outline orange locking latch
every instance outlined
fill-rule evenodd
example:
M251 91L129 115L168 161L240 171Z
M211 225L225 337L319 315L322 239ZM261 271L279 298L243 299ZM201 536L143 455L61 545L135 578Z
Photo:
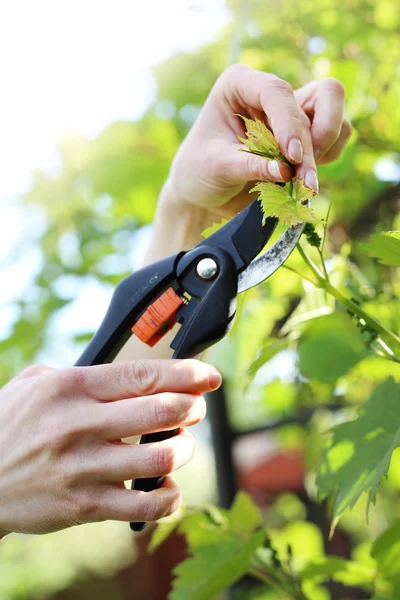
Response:
M179 297L171 286L152 304L148 307L144 313L132 328L132 333L138 337L143 342L152 347L175 325L175 316L178 309L185 302L180 296Z

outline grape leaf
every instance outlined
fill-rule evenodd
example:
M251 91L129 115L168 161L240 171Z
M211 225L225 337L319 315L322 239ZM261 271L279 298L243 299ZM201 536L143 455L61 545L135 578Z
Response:
M400 231L388 231L387 232L383 232L371 236L371 241L362 245L368 256L378 258L379 262L382 264L400 267Z
M274 159L289 164L286 158L281 154L279 145L272 133L262 121L258 119L250 119L238 114L238 116L244 121L246 129L246 134L247 138L244 138L237 136L240 141L245 144L250 152L264 156L265 158Z
M375 541L372 548L371 555L377 562L379 574L387 578L389 578L400 574L400 522L399 520L380 535Z
M233 530L241 534L247 534L255 530L255 529L263 524L263 518L260 511L248 494L241 491L239 491L236 496L230 511L229 513L229 517Z
M361 360L369 354L359 330L346 313L334 313L314 318L303 334L302 339L298 347L300 372L306 377L330 384L334 384L338 378L344 375Z
M259 192L259 199L261 203L264 216L264 220L269 217L275 217L281 220L284 225L291 227L303 222L314 220L314 216L310 209L304 204L300 203L289 194L287 184L283 187L271 182L260 182L249 191L252 192Z
M297 201L302 203L310 199L317 193L315 191L305 186L304 179L301 179L298 175L292 179L294 187L295 193L295 197Z
M260 512L248 495L239 491L230 511L214 508L211 513L207 509L197 514L191 515L182 521L179 530L185 534L189 547L189 551L192 555L173 570L176 577L173 583L173 590L169 596L170 600L208 600L243 576L249 568L250 561L257 548L262 547L266 539L266 531L259 529L263 520Z
M194 555L181 563L174 569L174 573L177 577L173 583L173 590L169 596L170 600L210 600L219 592L227 588L244 575L248 570L250 561L256 549L263 544L265 537L264 531L257 531L245 540L239 538L231 534L222 536L216 541L207 544L197 549Z
M368 491L367 514L370 503L375 503L377 489L381 478L387 474L393 450L400 445L400 384L395 383L394 378L390 377L375 389L368 400L360 409L357 419L335 426L329 445L325 450L318 466L316 482L320 499L325 498L330 492L336 492L333 509L333 528L346 507L352 507L363 492Z
M364 586L372 583L376 574L374 569L363 564L345 559L338 556L330 555L332 556L325 556L315 559L307 564L305 568L300 573L300 577L302 581L310 580L316 582L321 583L330 579L341 582L346 585L351 586Z

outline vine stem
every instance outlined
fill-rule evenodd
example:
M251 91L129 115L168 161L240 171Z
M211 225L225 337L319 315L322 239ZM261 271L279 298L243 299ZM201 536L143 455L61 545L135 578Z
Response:
M318 282L313 279L307 275L298 271L295 269L285 264L283 264L282 267L298 275L303 279L307 280L308 281L316 286L318 286Z
M274 580L273 577L266 573L264 569L251 568L248 572L250 574L261 581L266 584L271 588L282 592L282 587L284 587L281 583ZM288 591L284 589L284 593L289 595L290 600L309 600L304 594L301 590L297 590L291 589Z
M379 334L393 353L393 360L399 361L392 349L393 346L400 354L400 338L394 333L386 328L374 318L369 315L357 304L343 294L335 287L331 283L329 279L324 277L321 272L305 252L298 242L297 248L304 261L315 277L314 285L324 290L331 295L351 312L364 321L370 327Z

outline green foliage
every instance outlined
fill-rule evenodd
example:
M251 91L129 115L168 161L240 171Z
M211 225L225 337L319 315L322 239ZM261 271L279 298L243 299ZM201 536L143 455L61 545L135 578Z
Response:
M330 315L318 317L312 320L303 334L302 340L298 347L299 357L299 365L301 373L307 377L329 384L333 384L366 356L367 352L362 337L356 327L346 313L335 313Z
M341 424L335 427L328 447L323 454L317 475L317 484L320 496L324 497L332 491L337 490L333 508L335 524L345 509L353 506L363 492L368 491L368 503L375 503L378 486L381 480L388 472L392 453L396 447L400 445L400 386L392 378L388 379L375 389L371 396L360 409L357 418L353 421Z
M176 578L173 585L173 590L170 596L171 600L208 600L237 580L249 570L252 557L258 547L262 546L265 540L265 532L258 527L262 524L262 516L246 494L239 494L236 499L230 511L219 511L214 508L189 516L180 523L180 530L185 533L192 556L176 567L174 571Z
M388 467L398 431L398 385L387 379L391 374L400 382L399 307L400 284L394 267L399 266L399 236L388 229L400 230L396 199L399 187L380 167L384 161L399 165L400 113L400 78L399 3L382 0L320 0L318 7L310 1L284 0L266 5L265 0L228 0L233 22L217 39L198 50L176 54L153 69L158 89L155 101L137 122L116 122L92 140L75 135L60 144L60 171L53 176L37 171L22 206L40 215L40 231L26 230L8 262L16 265L20 256L38 251L40 263L28 290L15 297L9 335L0 341L1 383L53 348L53 322L74 300L76 293L62 294L59 287L64 278L74 278L78 291L90 280L109 290L130 268L131 239L139 227L151 221L160 189L167 177L174 154L218 77L229 62L240 62L287 80L295 88L321 77L338 77L345 85L348 116L355 130L350 143L337 162L317 168L321 192L315 207L315 230L309 232L306 256L317 268L312 270L297 251L271 279L246 294L235 336L225 338L208 356L222 369L229 398L229 417L236 429L277 425L265 434L265 463L272 452L285 456L288 446L304 458L304 487L299 494L308 506L289 517L278 510L281 495L277 492L276 503L269 495L263 516L269 529L257 531L257 514L243 498L237 506L245 506L241 529L225 511L210 508L163 524L153 539L153 549L167 537L171 529L182 526L194 554L180 568L175 593L190 599L190 578L199 579L200 593L221 589L233 580L220 569L219 563L232 566L239 578L244 566L263 575L248 583L245 599L292 600L304 594L310 600L329 600L328 581L340 582L347 586L340 599L354 586L377 600L399 600L398 537L400 482L394 471L391 482L378 484ZM7 537L0 546L0 596L6 600L35 597L47 598L87 572L97 572L89 558L104 548L109 553L96 570L117 569L123 561L116 549L122 533L104 538L99 530L78 541L74 530L69 541L63 538L53 546L44 538ZM318 523L325 529L330 502L315 509L314 468L323 451L318 481L321 494L335 496L334 518L342 515L339 534L352 547L350 558L326 555L321 531L303 519L318 513ZM301 205L302 192L269 184L266 209L282 217L280 202L287 202L288 223L310 220ZM378 503L370 508L369 526L365 525L365 493L346 519L344 507L355 503L364 489ZM329 447L322 451L323 434L351 413L355 419L334 429ZM322 249L323 219L332 201L330 228ZM83 343L92 332L67 335L65 344ZM249 556L260 535L268 547ZM360 544L368 546L365 562L356 556ZM293 581L290 567L303 583L303 593ZM287 544L294 546L289 568ZM168 117L162 110L166 102L172 109ZM109 257L117 268L105 269ZM60 548L67 548L60 561Z
M259 192L259 196L265 221L269 217L276 217L286 226L291 227L303 222L314 220L314 216L309 207L305 204L316 192L306 187L303 180L296 175L289 184L282 185L269 182L258 182L249 192ZM256 118L254 120L238 115L244 120L247 138L236 137L246 145L249 152L271 160L276 160L290 165L280 151L279 146L273 134L262 121ZM291 195L294 190L294 196Z
M283 187L278 184L270 182L260 182L253 187L249 192L259 192L259 197L262 207L264 218L273 217L280 219L283 224L291 227L306 221L315 219L309 207L294 199L289 192L289 185L287 184ZM309 196L313 196L313 192L309 190Z
M371 240L368 244L364 244L364 249L369 256L378 258L380 263L387 265L391 265L396 267L400 267L400 232L394 231L387 231L376 235L371 236Z
M247 573L262 581L268 580L273 588L293 599L305 600L299 581L289 568L287 561L291 559L286 556L285 561L280 558L263 526L263 519L259 510L247 494L239 491L230 510L224 510L213 507L207 507L199 512L189 512L178 520L174 519L166 526L171 528L172 522L186 538L190 556L174 569L173 589L169 596L170 600L209 600L234 583ZM165 523L157 527L150 544L152 550L165 540ZM164 533L159 533L160 527Z
M273 134L262 121L256 118L254 119L249 119L241 115L237 115L243 120L246 128L246 138L239 136L236 137L245 145L250 153L256 154L271 160L276 160L285 164L290 165L290 164L281 152L278 144Z

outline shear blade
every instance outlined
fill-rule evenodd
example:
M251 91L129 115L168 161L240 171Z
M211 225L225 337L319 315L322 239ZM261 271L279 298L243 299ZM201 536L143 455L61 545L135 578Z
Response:
M284 233L273 246L260 256L254 259L242 273L238 276L238 293L243 292L257 285L272 275L287 259L295 247L302 233L304 226L304 222L294 227L287 229Z

